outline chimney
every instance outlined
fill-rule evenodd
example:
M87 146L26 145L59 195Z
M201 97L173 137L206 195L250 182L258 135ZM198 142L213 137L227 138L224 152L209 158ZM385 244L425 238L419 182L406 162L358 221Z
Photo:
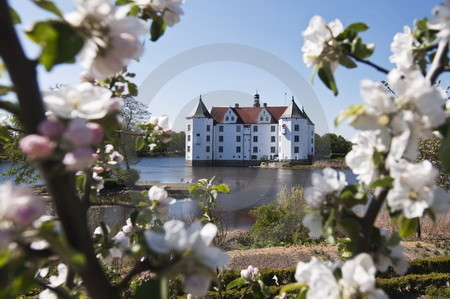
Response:
M256 93L254 97L254 103L253 107L260 107L260 97L258 93Z
M263 107L266 108L267 108L267 103L263 103Z
M239 108L239 103L235 103L235 108Z

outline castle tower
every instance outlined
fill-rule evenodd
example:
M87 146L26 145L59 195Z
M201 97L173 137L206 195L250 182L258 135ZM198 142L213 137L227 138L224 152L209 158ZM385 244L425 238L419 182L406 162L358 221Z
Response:
M214 139L213 118L202 101L202 97L200 95L199 101L190 114L186 117L187 121L186 140L186 166L207 166L212 165L213 155L213 141Z
M295 102L294 97L292 97L292 101L280 118L279 121L280 132L279 137L279 146L280 150L279 157L280 161L285 162L290 162L309 159L312 154L311 149L311 127L308 127L308 117L298 106Z

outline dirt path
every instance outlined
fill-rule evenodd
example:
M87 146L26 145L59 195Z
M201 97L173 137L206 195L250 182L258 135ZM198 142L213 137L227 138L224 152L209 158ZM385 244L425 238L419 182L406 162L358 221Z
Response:
M286 247L273 247L257 249L228 251L231 258L230 262L226 265L226 269L242 269L250 265L261 268L291 268L295 267L299 261L309 261L312 256L320 257L325 259L338 260L339 256L336 245L322 244L316 245L302 245ZM441 256L445 254L444 250L436 247L434 243L428 242L416 242L404 242L405 252L405 258L409 260L427 256Z

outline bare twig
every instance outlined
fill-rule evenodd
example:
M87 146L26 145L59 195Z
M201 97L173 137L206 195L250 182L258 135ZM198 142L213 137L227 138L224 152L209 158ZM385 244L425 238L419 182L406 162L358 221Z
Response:
M439 45L432 63L430 69L425 77L432 83L430 84L434 84L437 78L440 74L446 70L444 62L447 56L448 48L448 42L445 38L439 42Z
M388 70L368 60L362 59L355 56L351 54L346 54L350 57L351 57L359 62L363 63L368 65L385 74L388 74L389 72Z

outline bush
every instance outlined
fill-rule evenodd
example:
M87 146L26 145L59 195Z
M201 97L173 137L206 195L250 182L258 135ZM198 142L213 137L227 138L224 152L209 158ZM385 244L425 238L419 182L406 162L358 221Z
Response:
M389 296L395 296L414 293L421 294L425 291L426 288L431 286L438 287L445 287L450 281L450 273L431 273L422 275L418 274L412 274L404 276L399 277L385 278L377 278L377 286L385 291Z
M440 273L450 273L450 256L442 256L440 257L434 257L420 258L410 261L410 267L408 270L407 274L417 274ZM388 272L380 273L378 277L383 278L389 278L397 276L397 275L391 267Z
M273 245L280 244L291 244L302 243L308 240L307 229L303 226L301 222L304 214L305 202L303 193L304 189L300 187L292 187L289 191L285 185L277 196L277 201L264 206L258 207L250 211L250 214L256 217L256 222L252 225L251 236L254 244L269 244Z

